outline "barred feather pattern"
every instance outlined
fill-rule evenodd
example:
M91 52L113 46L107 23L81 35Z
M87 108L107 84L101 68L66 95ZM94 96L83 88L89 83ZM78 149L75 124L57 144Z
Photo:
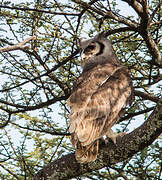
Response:
M132 82L127 68L122 66L118 64L108 63L99 64L83 72L76 82L73 90L71 95L68 100L68 104L71 110L70 116L69 131L71 134L71 140L72 144L76 149L75 155L78 162L83 163L87 163L96 160L98 152L98 142L101 137L109 133L112 127L120 118L124 113L125 108L132 100Z

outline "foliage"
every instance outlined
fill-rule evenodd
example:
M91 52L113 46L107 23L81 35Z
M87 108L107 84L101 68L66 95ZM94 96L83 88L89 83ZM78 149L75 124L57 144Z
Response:
M55 0L17 1L12 1L0 0L0 45L1 49L7 47L17 44L32 36L36 37L30 43L30 48L25 46L20 47L16 50L9 50L0 53L0 125L1 129L0 134L0 179L31 179L42 167L66 154L73 152L69 139L68 126L68 120L69 109L66 103L71 91L74 82L81 72L80 64L79 51L76 45L78 38L82 36L91 37L103 30L107 31L108 37L112 42L114 49L121 63L129 68L132 78L135 91L135 100L132 106L127 109L127 114L119 121L120 125L117 130L124 131L130 131L137 127L136 122L141 123L146 120L161 96L162 86L160 85L162 77L160 69L161 65L160 52L160 40L161 34L160 29L161 25L160 16L160 0L144 1L137 0L133 5L130 0L118 1L104 1L94 0L90 1L70 0L59 1ZM160 136L157 141L131 158L112 166L107 166L102 169L87 173L75 179L118 179L160 179L161 167ZM123 11L122 4L126 10Z

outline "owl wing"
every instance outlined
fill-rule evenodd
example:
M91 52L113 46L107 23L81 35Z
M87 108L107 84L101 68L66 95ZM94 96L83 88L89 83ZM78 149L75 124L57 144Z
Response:
M120 113L125 106L129 103L131 94L131 80L128 73L127 68L111 64L105 64L103 65L99 65L90 70L83 73L78 80L71 95L68 100L68 105L70 106L71 110L70 118L69 131L72 135L72 139L71 139L73 146L76 146L78 142L83 146L88 146L97 139L105 135L116 122Z

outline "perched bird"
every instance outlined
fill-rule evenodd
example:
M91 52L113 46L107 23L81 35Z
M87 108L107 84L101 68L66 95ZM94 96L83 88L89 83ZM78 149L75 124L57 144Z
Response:
M71 95L68 100L68 104L71 110L70 117L69 127L69 131L71 134L71 140L72 144L76 149L75 156L77 161L81 163L87 163L96 160L98 152L99 139L105 135L109 138L115 143L116 141L116 137L122 133L116 134L114 133L111 128L125 113L125 107L132 102L132 82L127 68L121 65L117 57L114 52L113 48L110 41L106 39L104 32L97 34L94 38L88 40L83 38L79 40L79 45L82 52L81 55L81 62L83 70L82 73L75 83L72 91Z

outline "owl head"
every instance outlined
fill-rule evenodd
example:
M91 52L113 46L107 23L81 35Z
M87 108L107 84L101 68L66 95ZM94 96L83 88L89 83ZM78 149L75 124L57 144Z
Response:
M112 45L110 41L106 39L106 33L104 32L98 33L95 37L90 39L82 38L78 41L80 42L78 43L81 50L81 61L82 67L90 63L92 64L93 63L98 64L110 61L115 59L118 61L116 56L113 50L113 49Z

